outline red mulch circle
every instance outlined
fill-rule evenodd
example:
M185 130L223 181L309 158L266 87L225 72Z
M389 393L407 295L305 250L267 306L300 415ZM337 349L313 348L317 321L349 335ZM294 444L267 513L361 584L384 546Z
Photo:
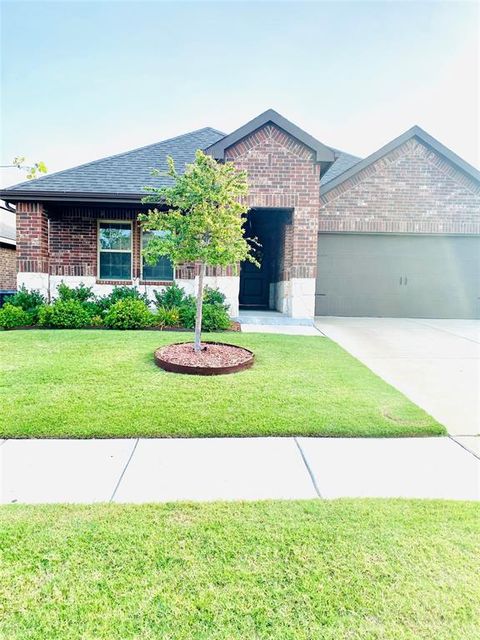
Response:
M202 342L202 349L199 353L195 353L192 342L171 344L157 349L154 355L156 364L163 369L171 372L201 375L219 375L237 372L252 367L254 360L254 354L247 349L234 345L216 342Z

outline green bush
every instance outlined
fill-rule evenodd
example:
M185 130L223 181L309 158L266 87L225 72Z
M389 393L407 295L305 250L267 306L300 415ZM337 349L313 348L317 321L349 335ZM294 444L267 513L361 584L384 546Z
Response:
M155 315L149 309L146 303L142 299L126 298L120 300L110 307L105 316L104 321L105 326L112 329L139 329L151 326L155 323Z
M116 286L110 294L96 299L96 303L101 311L106 312L118 302L125 300L139 300L148 306L149 302L148 297L146 293L140 293L136 288L125 286Z
M228 311L229 306L226 302L226 298L225 294L218 289L210 288L208 285L204 287L203 299L203 303L206 304L218 305L223 307Z
M91 316L81 303L77 300L72 299L68 300L62 300L58 299L52 304L41 307L39 313L39 325L57 328L83 328L91 324Z
M155 302L156 308L165 308L167 309L178 308L187 303L192 299L193 301L193 296L187 296L183 288L179 287L177 284L173 284L160 291L154 290Z
M101 308L98 304L92 287L87 287L82 283L77 287L70 287L62 281L57 289L57 300L64 301L69 301L71 300L79 302L88 313L91 318L100 314L101 314Z
M159 327L177 327L180 323L180 317L178 308L173 308L159 307L155 316L155 325Z
M19 308L28 313L31 317L30 319L33 324L37 321L40 307L45 304L46 301L43 295L37 290L27 290L23 285L19 290L6 301L9 304Z
M225 330L229 328L231 323L227 310L222 306L218 304L204 304L203 306L202 323L202 330L207 331Z
M16 327L27 326L32 324L32 316L20 306L16 306L7 301L0 310L0 328L8 329Z
M224 330L229 328L231 323L227 310L224 307L217 304L209 304L203 303L202 324L202 330L207 331ZM195 325L196 310L195 306L189 305L185 305L179 309L180 322L182 326L188 329L194 329Z
M94 301L95 298L92 287L88 287L81 283L76 287L70 287L62 281L58 286L57 291L57 299L63 301L74 300L82 303Z

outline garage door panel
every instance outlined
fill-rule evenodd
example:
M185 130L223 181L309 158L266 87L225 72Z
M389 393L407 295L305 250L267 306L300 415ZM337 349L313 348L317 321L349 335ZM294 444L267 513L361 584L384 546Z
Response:
M354 316L474 318L480 316L480 236L415 236L335 234L319 234L316 297L316 314Z

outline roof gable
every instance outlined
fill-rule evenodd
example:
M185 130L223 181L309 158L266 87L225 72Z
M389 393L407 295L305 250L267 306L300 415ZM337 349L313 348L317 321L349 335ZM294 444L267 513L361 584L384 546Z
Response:
M226 150L244 138L266 125L272 123L303 144L315 152L315 161L321 163L332 163L335 159L334 151L282 116L273 109L269 109L233 132L216 142L206 149L206 152L213 156L216 160L224 160Z
M480 171L479 171L418 126L414 126L366 158L357 162L327 182L322 190L322 195L324 195L347 180L351 178L381 158L385 156L412 138L416 138L424 144L446 159L450 163L466 175L480 183Z

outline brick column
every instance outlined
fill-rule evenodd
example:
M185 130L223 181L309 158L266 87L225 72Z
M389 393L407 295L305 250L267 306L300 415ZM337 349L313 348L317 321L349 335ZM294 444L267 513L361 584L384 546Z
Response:
M48 295L49 261L48 234L48 218L43 204L38 202L19 202L16 207L17 247L17 283L19 287L23 285L30 289L39 289L44 295Z

